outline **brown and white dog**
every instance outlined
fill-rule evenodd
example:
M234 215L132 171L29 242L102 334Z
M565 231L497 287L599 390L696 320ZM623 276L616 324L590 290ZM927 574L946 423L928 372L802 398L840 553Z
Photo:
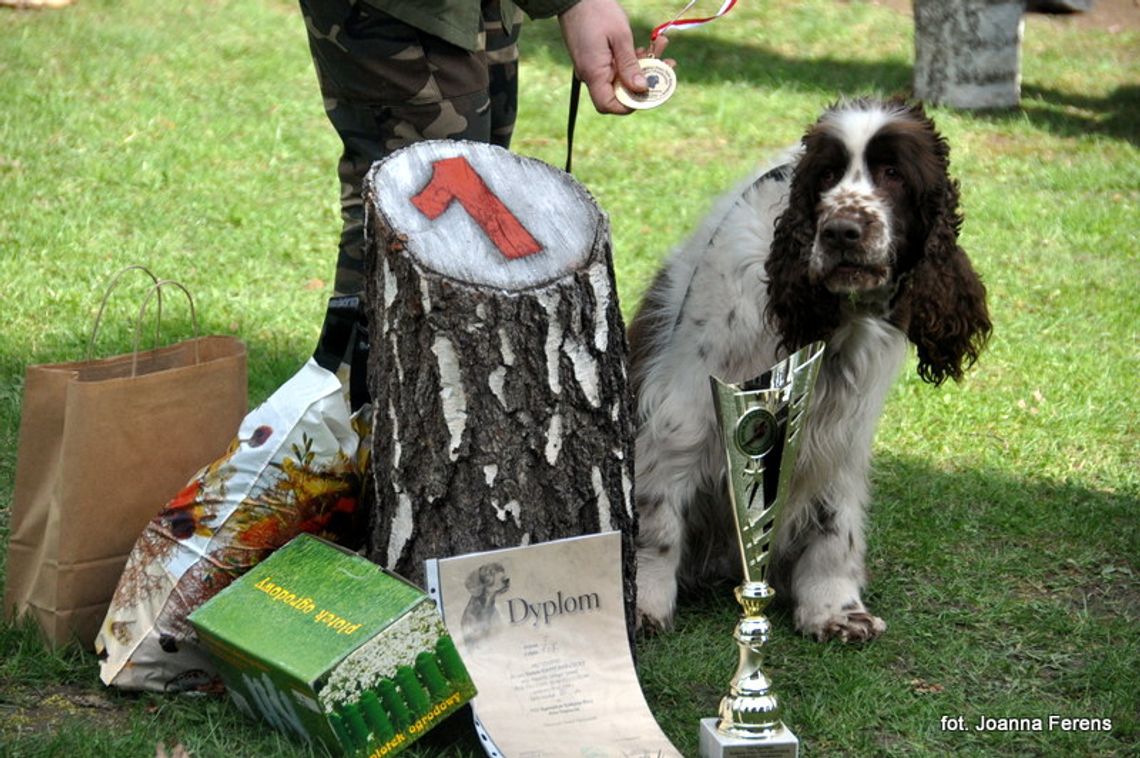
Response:
M769 576L779 592L793 601L796 628L818 639L867 640L880 634L887 626L863 606L865 527L873 435L890 387L906 358L909 342L917 346L918 374L931 384L959 378L977 358L991 330L983 285L959 244L958 184L948 175L949 147L919 105L863 99L841 102L829 108L792 151L724 197L700 230L676 251L657 276L630 327L633 387L637 396L636 492L639 515L638 598L640 622L667 627L673 620L678 582L739 574L739 558L725 486L725 463L708 382L710 374L733 383L754 377L792 351L816 339L827 344Z

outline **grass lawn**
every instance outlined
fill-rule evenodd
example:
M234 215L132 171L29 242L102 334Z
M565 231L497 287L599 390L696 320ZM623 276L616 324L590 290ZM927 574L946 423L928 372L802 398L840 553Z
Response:
M999 114L932 111L951 144L966 215L962 241L988 285L996 332L989 349L963 384L933 390L909 372L893 390L877 440L867 603L891 625L885 636L866 646L821 645L795 636L787 608L776 606L767 664L806 755L1136 755L1140 750L1140 576L1137 291L1140 280L1140 23L1133 3L1103 0L1120 18L1028 17L1023 48L1023 105ZM171 0L84 0L54 12L0 11L0 514L0 545L6 545L24 370L28 364L82 357L103 281L125 264L144 263L195 292L205 332L238 335L249 344L251 405L259 402L300 367L315 343L332 276L338 231L337 141L324 116L298 10L287 0L188 3ZM665 108L623 119L580 115L574 171L611 217L619 292L627 318L664 254L694 225L713 198L756 161L792 142L837 94L906 92L911 76L912 24L904 2L804 1L743 4L716 24L674 36L669 54L679 60L680 91ZM224 699L124 695L101 687L93 654L74 648L47 654L26 625L0 625L0 756L146 756L181 741L194 756L310 756L311 751L244 718ZM736 661L730 633L737 611L727 587L718 595L684 598L675 632L639 641L639 670L651 710L683 753L696 756L697 719L713 714ZM540 21L524 31L521 106L514 150L562 166L569 69L553 23ZM1110 731L974 732L981 717L1090 717L1111 720ZM412 756L479 756L478 741L458 724L448 724ZM627 1L640 40L677 10L679 2ZM132 340L127 307L119 303L98 343L100 354L126 352ZM944 717L965 719L965 732L943 730ZM187 332L186 318L175 316L171 332Z

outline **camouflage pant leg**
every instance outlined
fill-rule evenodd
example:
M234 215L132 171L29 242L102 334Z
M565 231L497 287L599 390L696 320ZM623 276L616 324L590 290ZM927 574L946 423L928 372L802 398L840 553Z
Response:
M483 4L483 23L485 35L485 56L488 68L491 109L490 143L509 149L517 114L518 86L518 41L520 28L523 17L521 12L510 3L509 10L502 11L512 15L511 23L504 26L498 0L493 0Z
M342 229L334 288L336 294L357 294L363 292L364 244L362 182L371 164L399 148L425 139L468 139L508 146L515 116L517 89L517 24L508 35L499 20L498 0L484 3L484 16L496 19L485 30L487 45L473 53L420 31L362 3L345 0L300 0L327 116L343 142L343 153L338 166L341 188Z

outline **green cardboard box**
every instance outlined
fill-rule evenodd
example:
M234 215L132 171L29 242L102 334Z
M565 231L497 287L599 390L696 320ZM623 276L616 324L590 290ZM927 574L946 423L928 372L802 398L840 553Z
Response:
M432 601L424 591L361 557L309 535L301 534L194 612L189 618L218 668L234 701L248 714L261 717L278 729L309 742L320 742L347 755L380 758L397 754L473 697L476 690Z

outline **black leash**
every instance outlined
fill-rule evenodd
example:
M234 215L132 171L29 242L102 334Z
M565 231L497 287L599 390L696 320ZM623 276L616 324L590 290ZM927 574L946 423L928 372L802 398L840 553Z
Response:
M566 173L571 173L572 162L573 142L575 127L579 104L582 82L575 72L572 76L572 82L569 105L567 129L567 151L565 169Z

